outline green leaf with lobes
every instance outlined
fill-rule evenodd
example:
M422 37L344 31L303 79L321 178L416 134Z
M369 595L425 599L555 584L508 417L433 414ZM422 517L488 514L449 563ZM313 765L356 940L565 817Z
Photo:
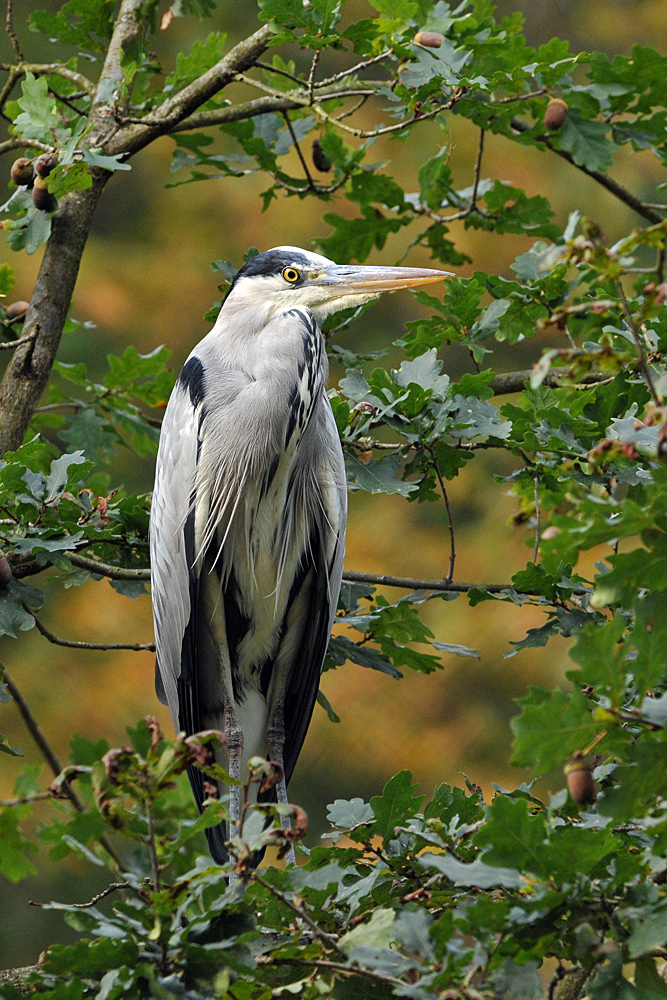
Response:
M22 96L18 101L18 105L23 109L14 122L14 126L18 133L27 139L35 139L53 146L54 140L54 134L59 128L62 132L62 123L57 113L55 98L49 95L49 90L46 76L36 78L33 73L27 72L22 82Z
M375 818L373 826L373 833L388 841L394 837L394 827L405 824L409 818L417 814L426 796L417 794L417 785L412 783L412 775L408 770L403 770L393 777L385 786L382 795L371 798L370 803Z
M36 588L24 583L22 580L12 579L8 585L0 588L0 635L7 635L16 639L16 629L27 631L33 628L35 624L33 616L25 609L24 605L37 609L41 608L44 601L44 594Z
M396 477L401 468L401 459L396 455L387 456L378 460L371 459L367 465L362 464L356 456L348 452L345 457L348 482L352 488L360 488L371 493L399 494L406 497L417 488L417 484L406 482Z
M583 750L600 731L600 723L593 718L593 706L576 687L570 695L560 690L549 692L539 687L531 686L527 695L516 700L522 709L521 714L512 719L511 725L514 736L512 762L521 767L532 767L536 773L547 773L577 750Z
M589 170L607 170L612 164L618 148L614 142L607 138L609 128L607 124L583 118L578 109L570 109L560 130L556 142L558 147L570 153L575 163Z

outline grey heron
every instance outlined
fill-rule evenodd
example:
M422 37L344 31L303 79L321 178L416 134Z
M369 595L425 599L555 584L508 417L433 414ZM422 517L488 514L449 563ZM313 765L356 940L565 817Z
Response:
M267 757L283 767L284 778L260 799L287 803L286 790L310 722L342 578L347 503L343 455L327 392L328 363L319 321L332 312L369 301L381 293L442 280L448 272L402 267L338 266L326 257L287 245L261 253L238 270L212 331L194 348L180 373L162 424L150 523L152 587L156 648L156 693L169 708L177 731L223 730L227 744L215 757L234 779L244 777L250 757ZM221 824L206 831L212 856L218 864L227 861L226 843L240 821L238 787L230 791L231 832ZM202 772L192 767L188 774L199 811L208 797Z

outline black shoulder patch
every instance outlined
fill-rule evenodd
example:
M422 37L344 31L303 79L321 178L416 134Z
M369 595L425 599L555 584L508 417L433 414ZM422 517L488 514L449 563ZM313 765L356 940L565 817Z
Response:
M201 361L196 357L191 357L184 366L179 377L178 382L184 390L188 390L192 404L195 408L202 403L205 397L206 392L205 383L205 371Z

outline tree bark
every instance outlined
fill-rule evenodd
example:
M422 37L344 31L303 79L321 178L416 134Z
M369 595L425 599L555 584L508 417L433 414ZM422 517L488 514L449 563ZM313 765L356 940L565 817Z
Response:
M21 445L31 417L47 384L59 345L63 327L70 304L82 256L90 230L95 209L109 173L97 170L93 174L93 186L86 191L76 191L64 197L53 219L51 234L46 247L24 326L24 334L37 333L35 339L16 350L0 385L0 455L16 449Z
M20 993L26 996L35 996L34 987L26 983L28 976L37 970L37 966L4 970L0 970L0 990L3 985L11 985Z
M53 219L52 228L24 326L24 335L37 334L34 338L16 350L0 385L0 455L19 447L51 373L97 203L110 173L104 170L92 169L93 186L85 192L77 191L64 197ZM91 114L92 129L86 144L92 147L101 146L105 153L129 156L143 148L190 114L234 79L237 73L251 66L266 49L271 34L269 26L264 26L236 46L217 64L159 108L150 124L119 127L110 109L96 100ZM142 0L123 0L106 57L97 94L104 79L119 80L122 47L140 32Z

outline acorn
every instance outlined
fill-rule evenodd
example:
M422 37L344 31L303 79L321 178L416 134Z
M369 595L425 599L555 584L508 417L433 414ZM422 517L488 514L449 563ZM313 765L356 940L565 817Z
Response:
M49 212L55 208L56 202L55 198L48 189L45 180L39 175L35 180L32 195L33 205L39 210Z
M22 300L17 300L6 307L6 316L8 320L14 321L24 317L29 307L29 303Z
M547 129L551 131L556 131L560 129L564 122L568 111L568 105L562 98L555 98L550 100L547 106L544 117L544 123Z
M20 157L12 163L11 172L11 180L18 186L27 186L32 185L34 177L34 170L33 161L26 157Z
M39 177L45 178L56 168L58 161L54 155L46 153L42 153L34 162L35 170Z
M576 756L563 767L570 796L578 806L592 804L595 800L595 793L591 766L580 755Z
M1 549L0 552L0 587L7 587L12 579L12 571L7 559Z
M419 31L414 38L414 42L423 46L435 48L440 48L445 37L439 33L431 31Z
M320 143L317 139L312 142L311 153L313 163L319 172L327 172L331 170L332 165L331 161L322 148Z

